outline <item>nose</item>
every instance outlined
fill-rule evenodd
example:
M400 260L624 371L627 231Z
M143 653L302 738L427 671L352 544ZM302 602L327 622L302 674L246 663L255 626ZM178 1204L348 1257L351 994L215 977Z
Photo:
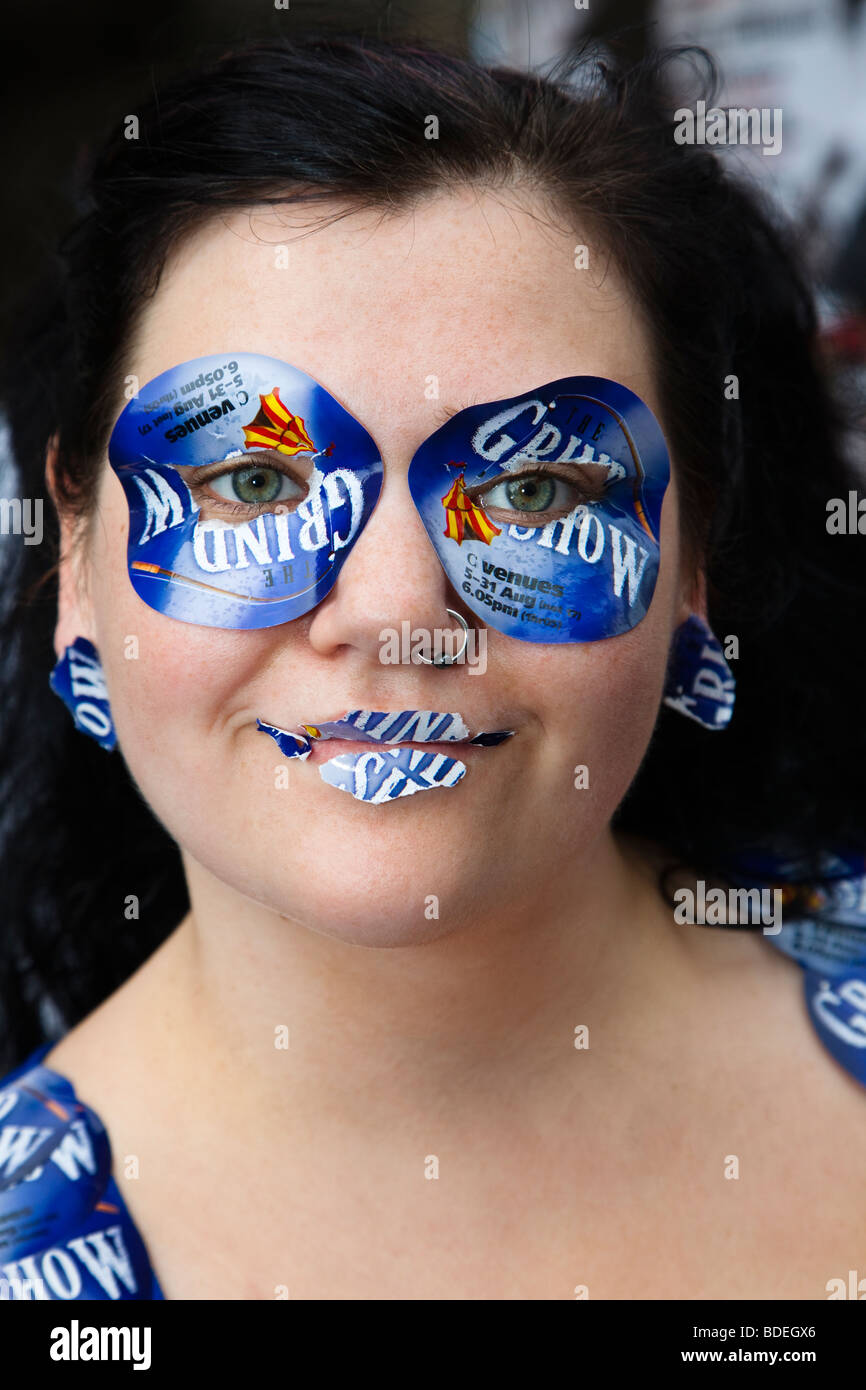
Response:
M307 637L316 653L330 656L340 647L350 648L377 662L387 637L385 629L401 633L401 623L409 621L411 632L421 628L432 635L420 650L430 656L433 630L460 627L446 611L447 607L462 613L470 627L475 621L448 580L412 500L407 478L407 467L389 467L386 462L381 492L371 515L344 562L333 589L314 611Z

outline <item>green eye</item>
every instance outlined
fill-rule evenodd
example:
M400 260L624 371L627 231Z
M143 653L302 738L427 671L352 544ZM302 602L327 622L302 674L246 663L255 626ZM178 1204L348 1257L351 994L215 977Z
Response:
M592 503L600 498L600 488L596 482L590 485L582 474L568 479L544 471L532 472L527 471L501 479L478 493L477 499L483 508L490 512L494 520L505 521L522 525L542 525L556 513L563 516L580 504ZM537 524L530 521L533 514L540 516Z
M563 481L547 475L526 473L496 483L481 496L482 505L502 511L543 512L557 504L562 505L575 490Z
M306 488L280 469L258 463L250 463L207 480L206 485L212 492L227 502L237 502L249 506L266 506L271 503L296 501L306 496Z
M275 469L258 466L250 466L238 470L230 475L233 491L239 500L250 503L274 501L278 494L285 476Z
M512 480L505 484L505 490L509 505L522 510L541 511L551 507L556 491L555 482L547 477L530 475Z

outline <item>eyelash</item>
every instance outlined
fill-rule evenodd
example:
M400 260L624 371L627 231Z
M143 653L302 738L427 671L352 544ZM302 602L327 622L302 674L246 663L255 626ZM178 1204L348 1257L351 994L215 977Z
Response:
M574 489L579 502L590 504L599 500L602 489L593 489L572 470L551 464L505 473L483 485L467 490L468 495L480 505L498 513L512 511L515 517L537 517L539 524L546 524L554 512L558 515L568 514L559 507L535 510L486 504L484 499L487 494L503 484L520 479L550 478L564 482ZM303 482L288 469L271 459L261 459L256 456L235 460L232 467L189 478L189 486L197 502L201 505L201 495L209 482L256 465L279 473L297 486L304 486ZM211 492L204 492L205 501L224 515L253 519L269 511L274 512L274 502L259 503L235 501ZM459 412L455 408L447 412L450 416ZM299 504L305 498L300 498L290 499Z
M486 494L505 483L521 479L550 478L565 482L574 489L578 496L578 502L589 504L599 501L604 487L592 487L585 478L575 474L574 470L552 465L538 466L514 472L505 473L483 485L467 489L467 494L487 510L484 499ZM526 516L548 517L548 513L555 511L558 515L563 514L560 508L541 509L535 513L528 509L512 508L516 516ZM491 509L498 512L504 512L510 509L495 504Z
M495 487L517 478L551 477L567 483L573 487L578 495L579 502L590 504L600 500L604 486L593 488L584 477L577 476L574 471L557 470L556 464L552 463L514 473L506 473L481 487L468 488L466 493L484 507L484 495ZM471 406L472 402L452 407L447 407L438 413L438 423L441 425ZM554 510L559 515L559 509L550 509L536 513L539 518L545 517L550 520L549 511ZM531 511L514 508L515 515L527 516L532 515ZM497 511L506 511L501 507L493 507Z
M436 418L436 422L438 426L443 425L456 416L479 402L476 401L469 401L465 403L460 403L453 407L446 407L437 413Z
M220 478L230 476L244 468L257 467L277 472L299 487L305 487L306 483L287 468L271 458L250 455L232 461L232 466L189 477L187 481L194 498L201 505L202 494L209 505L218 509L225 515L239 516L249 520L274 509L274 502L262 503L235 501L211 492L204 491L208 483ZM302 496L295 499L282 499L299 504L306 499Z

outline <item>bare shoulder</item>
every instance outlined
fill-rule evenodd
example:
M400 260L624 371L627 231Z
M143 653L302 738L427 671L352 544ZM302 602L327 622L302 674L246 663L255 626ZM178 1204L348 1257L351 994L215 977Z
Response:
M158 948L129 979L57 1042L42 1059L42 1065L65 1076L74 1086L79 1099L105 1119L103 1109L111 1116L132 1116L136 1110L148 1109L154 1121L159 1110L152 1105L157 1093L171 1087L172 1069L165 1065L172 1038L173 1003L171 959L177 948L175 933Z
M713 933L717 941L704 947L718 1007L708 1008L706 1031L701 1041L707 1085L705 1097L696 1090L695 1130L725 1146L724 1155L737 1159L741 1212L778 1253L789 1243L787 1262L788 1296L825 1297L826 1281L861 1266L866 1230L866 1186L862 1180L866 1157L866 1088L829 1053L809 1014L804 989L804 970L760 934L745 933L737 949L741 964L722 963L716 958L724 933ZM768 1281L777 1277L768 1269Z
M799 964L775 947L763 933L687 926L681 930L690 934L688 949L694 954L718 1004L708 1020L708 1044L721 1047L721 1029L727 1034L724 1052L738 1064L731 1070L739 1086L766 1099L768 1117L781 1114L788 1098L795 1113L835 1118L866 1144L866 1087L837 1062L825 1046L810 1017L805 994L805 972Z
M672 927L696 994L697 1008L687 1011L699 1031L694 1041L707 1067L715 1057L714 1073L719 1081L727 1074L745 1102L750 1094L766 1097L766 1115L779 1117L788 1096L797 1114L810 1110L814 1118L831 1115L866 1143L866 1087L836 1061L824 1044L810 1017L805 994L805 973L801 965L777 948L771 931L681 923ZM651 843L630 839L630 852L648 881L658 890L661 873L671 858ZM661 904L659 918L671 929L671 916Z

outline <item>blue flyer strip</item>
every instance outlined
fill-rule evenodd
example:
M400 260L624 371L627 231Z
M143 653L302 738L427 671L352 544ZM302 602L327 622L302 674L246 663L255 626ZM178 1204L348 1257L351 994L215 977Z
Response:
M813 1023L824 1045L834 1058L862 1084L866 1086L866 965L849 967L834 977L810 970L806 970L804 982L806 1002Z
M384 472L378 446L360 422L308 373L275 358L240 352L203 357L171 368L148 383L122 412L112 432L108 458L124 489L129 509L128 569L131 583L142 600L164 615L208 626L249 629L275 626L310 612L327 595L377 502ZM631 631L647 613L657 580L662 502L671 474L663 432L649 408L626 386L598 377L565 377L521 395L464 409L424 440L409 463L409 491L447 577L472 612L503 634L534 642L583 642Z
M140 1236L130 1217L111 1174L111 1153L107 1133L96 1113L79 1101L69 1080L38 1064L14 1073L0 1091L0 1286L11 1300L119 1300L163 1298Z
M670 465L663 433L649 408L626 386L597 377L573 377L551 382L523 395L464 409L423 442L411 461L408 480L413 499L446 574L469 608L493 628L522 640L547 643L595 641L631 630L646 614L657 582L661 506L670 477Z
M66 649L55 665L49 677L49 685L71 712L76 728L86 733L108 751L112 751L116 745L116 736L102 667L96 648L88 639L79 636Z
M349 753L337 755L320 767L320 775L325 782L352 795L357 800L374 804L379 804L427 790L454 786L466 773L466 764L440 753L428 753L410 747L384 748L366 753Z
M677 628L673 643L663 699L665 704L711 730L726 728L731 719L735 700L736 684L720 643L706 623L695 613Z
M306 614L326 596L378 499L383 473L377 446L365 429L324 387L299 369L277 359L248 353L204 357L169 369L145 385L117 419L109 444L109 460L123 487L129 509L128 571L135 591L150 607L173 618L206 626L245 629L269 628Z

